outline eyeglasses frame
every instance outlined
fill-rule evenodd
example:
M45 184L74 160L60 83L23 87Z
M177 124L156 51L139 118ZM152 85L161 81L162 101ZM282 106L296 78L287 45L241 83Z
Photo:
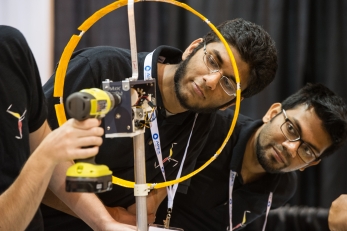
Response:
M308 164L314 161L319 159L319 158L308 144L302 140L300 134L294 126L292 122L288 117L286 113L285 109L282 109L283 114L285 119L284 123L280 126L280 129L283 135L289 142L293 142L300 141L300 145L299 145L297 150L296 151L301 160L305 163ZM310 162L306 162L300 154L299 150L302 144L306 144L307 146L313 154L314 155L314 159L309 161ZM291 139L286 136L282 129L282 128L288 121L291 125L292 123L293 128L299 136L295 139Z
M204 42L204 46L203 51L204 51L203 62L208 69L209 69L211 75L211 73L214 73L219 72L221 74L221 78L219 79L219 83L222 88L227 95L236 97L236 88L237 90L235 83L232 82L228 77L223 75L218 64L215 60L212 55L207 52L206 47L206 42ZM209 55L215 62L218 67L219 68L215 70L211 70L211 69L207 64L205 60L206 60L206 55ZM230 85L232 85L234 89L234 93L228 93L226 89L224 88L222 82L221 84L221 80L224 78L226 78Z

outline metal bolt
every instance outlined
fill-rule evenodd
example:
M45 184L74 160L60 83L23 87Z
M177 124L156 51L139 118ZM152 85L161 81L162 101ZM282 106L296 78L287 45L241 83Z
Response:
M118 112L115 117L116 119L120 119L121 117L121 116Z
M107 130L110 130L110 126L107 126Z
M127 130L131 130L129 129L131 128L129 124L127 127Z

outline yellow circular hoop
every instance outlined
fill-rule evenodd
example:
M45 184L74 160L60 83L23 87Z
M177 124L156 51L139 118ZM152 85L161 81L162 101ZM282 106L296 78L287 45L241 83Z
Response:
M79 35L72 35L61 56L56 72L53 97L60 97L60 104L55 104L56 113L59 126L66 122L66 117L63 102L63 96L64 82L69 61L72 54L84 33L95 23L105 15L121 7L127 5L128 0L120 0L106 6L95 13L82 23L77 29L81 31ZM190 178L198 173L206 167L219 156L229 139L235 127L240 108L241 91L239 74L236 62L233 54L228 44L224 38L214 25L209 20L189 6L180 2L172 0L134 0L134 2L147 1L163 2L172 4L184 8L202 19L217 35L224 45L229 55L234 72L237 86L236 97L236 102L234 116L228 133L221 146L213 156L204 164L193 172L178 179L159 183L147 183L148 187L152 189L156 189L169 186L181 182ZM128 181L114 176L112 178L112 183L123 187L134 188L135 182Z

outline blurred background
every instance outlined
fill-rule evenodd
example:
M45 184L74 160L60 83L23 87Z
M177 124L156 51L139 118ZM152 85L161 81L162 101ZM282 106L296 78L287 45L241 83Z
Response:
M211 0L187 0L183 1L206 17L215 25L229 19L240 17L260 25L269 33L276 43L279 59L279 67L276 78L263 92L252 98L244 100L241 105L241 113L254 118L260 118L272 103L281 101L309 82L321 82L347 100L347 79L345 75L347 68L347 1L343 0ZM13 0L0 0L0 23L15 26L23 32L32 48L38 63L43 83L50 77L62 53L72 34L79 34L78 26L96 11L115 1L109 0L33 0L29 1ZM167 3L155 2L140 2L135 4L135 10L137 45L138 51L151 51L159 45L170 45L184 50L193 40L206 34L210 29L200 18L181 8ZM299 178L299 183L296 194L288 204L294 206L325 208L329 208L333 200L343 193L347 193L347 157L347 146L335 154L325 159L317 166L309 168L303 172L298 172ZM100 20L83 36L76 50L89 46L108 45L129 48L129 36L126 6L110 13Z

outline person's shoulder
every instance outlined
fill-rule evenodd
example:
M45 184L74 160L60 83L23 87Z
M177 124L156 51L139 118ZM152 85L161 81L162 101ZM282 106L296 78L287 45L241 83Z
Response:
M94 47L89 47L81 49L75 52L76 53L84 53L82 54L91 53L95 54L100 53L111 53L109 54L115 53L126 54L130 53L130 50L123 48L116 47L112 46L96 46Z
M17 29L13 27L5 25L0 25L0 34L5 36L5 35L10 37L14 37L20 35L18 36L23 36L21 32Z
M153 55L154 58L159 60L159 62L169 64L176 64L181 62L182 60L182 56L183 52L177 48L165 45L161 45L156 48Z
M96 46L94 47L90 47L84 48L74 52L71 58L72 59L78 58L99 59L119 58L127 58L131 57L131 52L127 49L110 46Z
M218 110L216 114L216 120L220 122L226 122L231 123L235 116L235 110L231 108L228 108L224 110ZM238 117L236 118L238 123L243 123L247 121L253 121L253 119L249 117L239 113L236 116Z
M23 34L17 29L13 27L5 25L0 25L0 46L3 45L7 45L11 43L16 44L20 43L21 44L25 44L27 43L25 38Z

